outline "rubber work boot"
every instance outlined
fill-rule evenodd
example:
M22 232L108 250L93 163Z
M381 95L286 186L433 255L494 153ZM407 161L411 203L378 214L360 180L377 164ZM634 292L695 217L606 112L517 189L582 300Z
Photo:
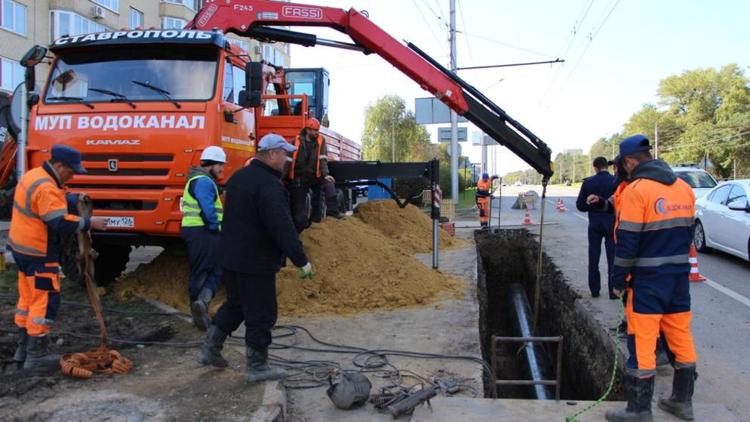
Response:
M658 403L658 407L684 420L693 420L694 418L692 403L692 397L694 390L694 384L697 376L695 367L686 367L688 368L675 369L673 379L673 387L671 397L667 399L661 399Z
M26 328L19 328L19 336L17 342L17 347L14 354L13 360L17 362L23 362L26 360L27 352L28 334Z
M206 338L203 344L200 348L197 360L200 365L210 365L219 368L225 368L229 365L227 361L221 354L221 350L223 349L223 345L228 335L225 333L215 325L211 325L208 330Z
M606 420L614 422L652 422L651 400L653 395L654 387L654 377L650 377L645 379L641 379L635 376L626 375L626 381L628 384L628 400L626 409L608 410L605 414Z
M44 336L29 336L27 342L27 352L23 367L25 369L36 371L54 371L60 369L60 365L59 360L61 356L56 354L51 354L49 351L49 342L48 338L45 334Z
M211 324L210 315L209 317L208 308L209 304L213 297L213 293L210 289L204 288L200 292L197 299L191 303L191 312L194 325L202 331L206 331Z
M284 369L276 367L270 367L268 364L268 349L257 351L249 347L246 349L246 366L245 378L247 383L254 383L269 380L276 380L284 378L286 376L286 372Z

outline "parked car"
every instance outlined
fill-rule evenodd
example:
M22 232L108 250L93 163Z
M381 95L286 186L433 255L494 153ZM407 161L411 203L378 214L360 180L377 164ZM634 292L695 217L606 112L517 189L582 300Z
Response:
M697 199L704 196L717 185L716 179L706 171L700 168L694 166L680 165L672 168L676 175L691 186Z
M694 241L696 248L702 252L715 249L734 255L746 260L750 261L750 201L750 179L743 179L721 183L704 196L696 201L696 215Z

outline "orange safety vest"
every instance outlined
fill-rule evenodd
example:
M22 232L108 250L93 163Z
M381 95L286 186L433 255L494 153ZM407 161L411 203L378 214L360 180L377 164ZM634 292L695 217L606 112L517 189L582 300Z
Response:
M27 172L16 186L14 197L14 205L7 243L13 251L22 255L34 257L47 258L52 261L58 261L58 256L48 256L50 246L56 249L55 245L50 245L50 240L57 243L57 239L50 239L47 223L54 219L61 217L70 222L78 224L78 230L82 229L85 221L77 216L68 213L67 203L64 191L44 167L38 167Z
M477 182L477 190L480 191L485 191L489 193L492 183L492 179L485 180L481 179Z
M296 149L292 156L292 161L290 166L289 177L290 180L293 180L295 176L295 166L299 151L301 143L301 139L299 135L295 137L295 143ZM322 148L324 140L322 135L318 133L317 141L317 150L316 171L316 177L319 178L321 177L320 164Z
M622 193L629 183L626 181L622 181L617 187L613 195L613 204L615 216L614 235L614 242L617 243L617 230L619 226L620 212L622 205L621 201L622 197Z

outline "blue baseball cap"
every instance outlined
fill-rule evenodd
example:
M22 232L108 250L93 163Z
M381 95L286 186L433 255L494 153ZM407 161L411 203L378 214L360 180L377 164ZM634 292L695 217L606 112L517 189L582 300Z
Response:
M619 146L620 152L619 156L622 157L634 154L640 152L648 152L651 148L649 141L647 137L641 134L637 134L629 137L622 140Z
M258 150L261 151L277 149L283 149L287 152L294 152L297 150L296 146L289 143L281 136L273 133L269 133L261 138L260 142L258 144Z
M52 146L51 155L53 160L63 163L68 166L77 174L85 174L87 173L86 169L82 166L81 161L82 161L80 152L74 148L60 144Z
M482 179L487 180L485 179L489 179L489 174L487 173L482 173Z

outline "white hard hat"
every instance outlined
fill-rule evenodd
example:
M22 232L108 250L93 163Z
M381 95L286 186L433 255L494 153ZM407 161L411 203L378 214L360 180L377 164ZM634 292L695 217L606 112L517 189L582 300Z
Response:
M202 161L212 161L222 163L226 163L226 154L223 149L217 146L208 146L202 153L200 159Z

